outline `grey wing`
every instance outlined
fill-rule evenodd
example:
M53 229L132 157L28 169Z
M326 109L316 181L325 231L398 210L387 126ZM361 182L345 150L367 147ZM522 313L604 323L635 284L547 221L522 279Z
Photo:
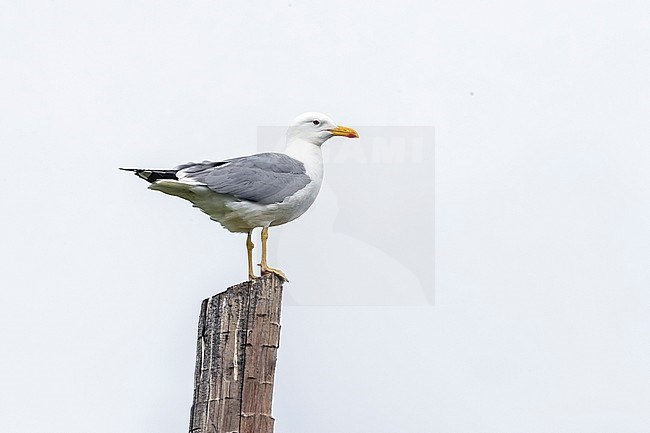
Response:
M205 185L213 191L218 193L231 195L239 199L246 200L262 204L278 203L303 188L312 181L307 174L303 163L281 153L262 153L245 157L236 158L219 162L205 162L197 164L188 164L177 167L179 180L187 180Z

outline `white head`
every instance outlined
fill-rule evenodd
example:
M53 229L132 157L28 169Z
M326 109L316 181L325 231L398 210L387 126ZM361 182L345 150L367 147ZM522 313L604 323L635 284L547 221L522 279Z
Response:
M357 132L351 128L336 125L329 117L324 114L316 112L308 112L297 116L287 130L287 143L296 140L305 141L319 146L333 136L344 136L350 138L358 138Z

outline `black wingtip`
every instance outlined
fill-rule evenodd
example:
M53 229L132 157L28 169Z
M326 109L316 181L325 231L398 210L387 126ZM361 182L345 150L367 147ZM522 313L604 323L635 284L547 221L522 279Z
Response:
M178 180L176 174L178 170L157 170L145 169L123 168L119 168L119 170L127 171L132 172L137 176L151 183L155 182L155 181L168 179L171 180Z

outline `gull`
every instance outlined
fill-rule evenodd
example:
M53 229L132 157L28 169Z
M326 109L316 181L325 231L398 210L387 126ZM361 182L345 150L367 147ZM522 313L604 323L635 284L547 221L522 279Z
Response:
M261 228L261 274L274 273L286 281L289 281L281 270L269 267L267 263L267 243L269 227L285 224L301 216L314 202L320 190L323 178L323 162L321 145L334 136L358 138L357 132L351 128L337 125L325 114L314 112L307 112L296 117L286 132L286 149L282 152L266 152L214 162L188 163L164 170L131 168L119 168L131 172L150 183L149 189L158 191L187 200L231 232L247 233L246 243L249 281L255 278L252 261L253 244L252 233L254 228Z

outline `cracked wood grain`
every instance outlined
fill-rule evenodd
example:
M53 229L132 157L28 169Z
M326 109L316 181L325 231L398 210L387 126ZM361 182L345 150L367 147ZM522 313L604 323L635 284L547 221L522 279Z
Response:
M274 419L271 414L273 386L280 334L280 320L282 289L282 281L274 273L259 278L230 287L226 291L204 300L201 306L198 327L194 395L190 418L189 433L273 433Z

